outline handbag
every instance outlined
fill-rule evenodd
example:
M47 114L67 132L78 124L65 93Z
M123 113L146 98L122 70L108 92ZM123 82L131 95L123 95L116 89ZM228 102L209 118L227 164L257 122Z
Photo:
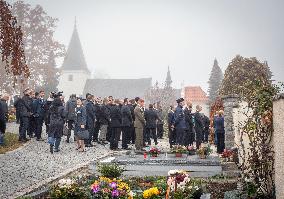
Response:
M78 131L77 135L79 139L80 140L84 140L89 139L89 131L84 129L83 129L79 131Z
M67 124L68 123L65 123L63 129L63 134L64 136L68 136L69 134L69 130Z

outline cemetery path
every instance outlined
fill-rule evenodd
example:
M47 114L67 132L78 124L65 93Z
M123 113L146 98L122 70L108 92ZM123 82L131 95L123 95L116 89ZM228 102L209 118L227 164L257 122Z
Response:
M51 154L49 151L49 146L47 141L42 141L39 142L33 139L17 150L0 155L0 199L12 198L16 198L16 197L50 181L70 172L75 169L86 165L90 162L109 154L108 148L98 144L94 147L90 148L86 148L86 152L82 153L75 150L75 143L66 143L63 137L60 148L62 150L58 153ZM7 127L7 132L18 132L18 125L14 123L9 123ZM43 132L43 138L46 139L45 129Z

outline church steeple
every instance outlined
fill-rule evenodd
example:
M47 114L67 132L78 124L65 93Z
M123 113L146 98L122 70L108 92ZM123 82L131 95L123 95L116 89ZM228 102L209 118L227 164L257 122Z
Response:
M170 70L169 65L168 68L167 75L165 83L165 87L171 87L172 82Z
M85 71L90 72L87 66L83 52L82 47L77 29L77 22L75 17L74 29L73 32L68 48L67 53L64 60L63 64L61 68L63 70L81 70Z

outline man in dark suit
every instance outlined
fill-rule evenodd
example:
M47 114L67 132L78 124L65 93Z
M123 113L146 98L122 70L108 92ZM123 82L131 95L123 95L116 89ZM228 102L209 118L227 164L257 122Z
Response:
M25 142L29 140L26 135L29 128L30 122L30 118L32 114L32 102L31 95L32 91L30 89L26 89L24 92L24 96L21 98L19 108L20 106L20 118L19 135L19 141L21 142Z
M203 134L202 139L203 137L203 142L207 143L208 142L209 130L210 122L209 117L208 117L205 115L203 115L203 121L204 125Z
M202 111L202 107L199 105L197 105L196 108L196 113L194 115L195 123L196 139L196 148L199 149L200 145L201 145L203 132L204 127L203 118L200 112Z
M117 99L116 99L113 104L110 105L110 127L111 131L110 140L110 149L112 150L116 150L118 149L118 145L119 137L121 132L121 128L122 120L121 111L119 105L120 101Z
M148 145L151 145L151 141L150 137L154 137L153 138L156 146L158 144L157 139L156 129L157 127L158 115L156 111L154 109L153 104L149 104L149 109L145 111L145 115L146 125L146 136L145 141L148 142Z
M38 92L40 93L36 93L35 100L33 100L32 107L33 116L35 121L35 132L36 140L39 141L43 141L42 136L42 129L45 113L45 108L44 110L45 102L44 98L45 92L43 91Z
M88 95L86 100L87 100L85 105L86 109L86 130L90 131L89 132L89 139L85 141L87 142L86 147L93 147L92 143L91 143L94 136L96 118L95 113L95 109L93 101L92 101L94 97L93 95Z
M185 117L183 108L184 104L184 100L185 99L181 98L177 100L178 106L176 108L174 115L174 126L176 133L176 144L181 145L183 144L183 138L186 127L185 121Z
M128 149L128 145L131 131L131 127L133 123L133 119L132 116L131 111L128 104L129 104L129 102L128 98L125 98L124 101L124 103L121 108L122 120L122 148L124 149Z
M175 145L176 140L175 131L173 127L174 125L174 107L172 106L171 105L168 113L168 126L169 136L168 134L170 147L171 149L173 145Z

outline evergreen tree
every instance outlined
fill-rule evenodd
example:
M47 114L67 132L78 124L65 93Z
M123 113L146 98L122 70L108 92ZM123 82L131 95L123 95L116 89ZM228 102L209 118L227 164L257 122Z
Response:
M223 76L223 74L221 69L218 64L218 62L215 58L214 63L210 76L208 83L209 83L209 90L208 88L209 96L209 100L210 104L214 103L214 102L218 96L218 91L222 82Z

